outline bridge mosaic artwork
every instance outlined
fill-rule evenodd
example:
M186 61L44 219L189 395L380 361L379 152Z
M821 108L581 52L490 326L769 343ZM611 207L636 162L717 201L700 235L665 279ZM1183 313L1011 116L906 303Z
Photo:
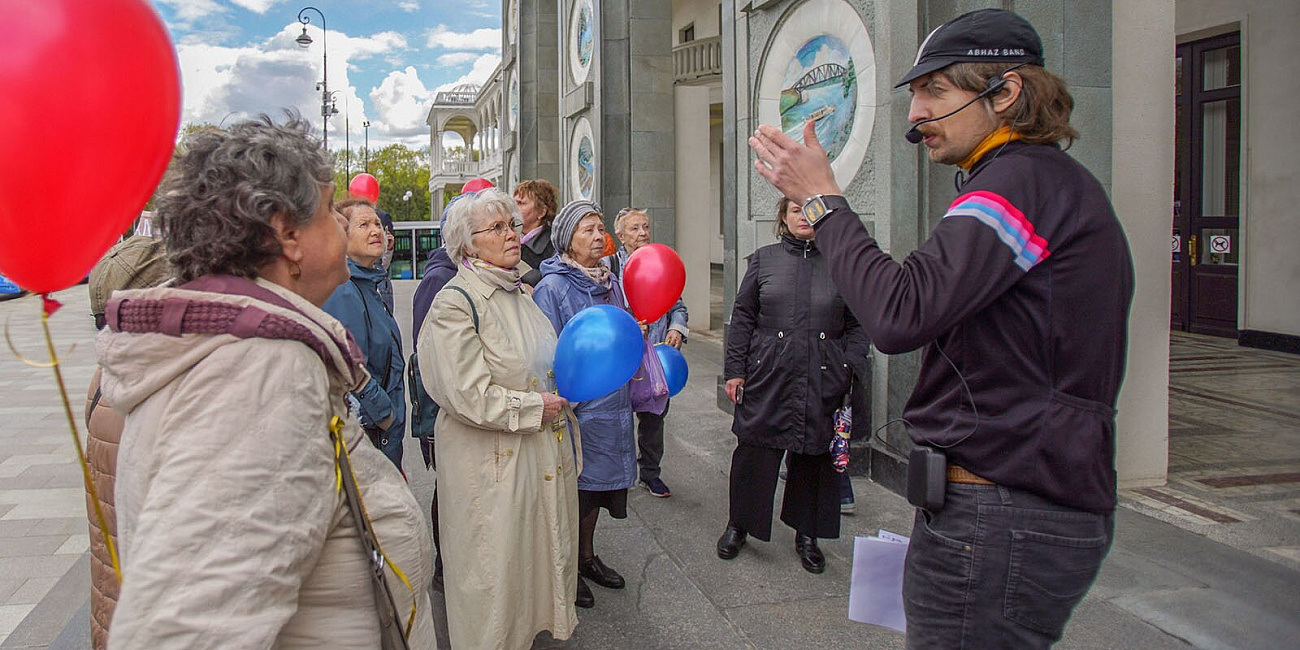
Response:
M760 123L776 125L796 140L802 141L804 124L809 120L815 121L818 140L826 150L839 184L845 188L855 178L865 158L875 120L876 98L875 58L870 34L857 8L844 0L808 0L789 9L770 38L760 66L756 109Z
M802 142L805 122L810 119L815 121L818 140L826 150L829 158L834 161L848 142L854 122L857 100L857 83L854 63L846 45L838 37L822 34L804 42L787 68L780 97L781 128L789 135Z

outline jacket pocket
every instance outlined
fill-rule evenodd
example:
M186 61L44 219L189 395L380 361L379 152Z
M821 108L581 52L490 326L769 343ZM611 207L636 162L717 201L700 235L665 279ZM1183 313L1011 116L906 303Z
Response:
M503 478L513 471L513 467L519 435L500 432L495 435L494 466L494 480L499 483Z
M1064 535L1012 529L1010 555L1004 610L1005 618L1059 640L1074 607L1080 602L1096 577L1108 549L1107 535L1091 536ZM1085 528L1095 531L1097 515L1080 514L1080 523L1087 522Z

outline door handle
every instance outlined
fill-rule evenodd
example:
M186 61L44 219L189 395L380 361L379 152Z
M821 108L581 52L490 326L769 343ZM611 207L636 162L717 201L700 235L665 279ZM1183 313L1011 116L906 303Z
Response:
M1189 240L1189 257L1190 265L1193 266L1197 265L1198 261L1197 254L1197 235L1193 234Z

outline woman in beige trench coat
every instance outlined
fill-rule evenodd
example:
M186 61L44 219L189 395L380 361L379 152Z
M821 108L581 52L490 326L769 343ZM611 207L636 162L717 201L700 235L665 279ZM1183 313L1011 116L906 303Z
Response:
M519 264L518 210L509 196L492 189L459 199L450 210L443 245L460 270L436 296L417 343L425 387L441 408L436 425L441 547L444 556L447 616L453 648L530 648L537 633L548 629L555 639L568 639L577 624L574 602L577 585L577 460L581 455L577 424L568 403L553 392L554 328L520 285L524 267Z

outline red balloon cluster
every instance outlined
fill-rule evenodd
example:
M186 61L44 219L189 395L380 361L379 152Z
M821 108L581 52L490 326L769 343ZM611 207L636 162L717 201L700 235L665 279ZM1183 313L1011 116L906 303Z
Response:
M639 322L653 322L668 312L680 297L684 288L686 277L684 265L677 253L667 246L660 244L648 244L632 253L623 268L622 282L630 308Z
M350 196L354 198L363 198L373 204L378 202L379 194L379 183L375 177L367 173L361 173L353 177L350 182L348 188Z
M173 150L180 117L180 83L176 55L162 21L145 0L42 0L31 2L6 2L0 33L4 53L0 57L0 178L0 272L25 289L43 294L77 284L138 215L163 174Z

